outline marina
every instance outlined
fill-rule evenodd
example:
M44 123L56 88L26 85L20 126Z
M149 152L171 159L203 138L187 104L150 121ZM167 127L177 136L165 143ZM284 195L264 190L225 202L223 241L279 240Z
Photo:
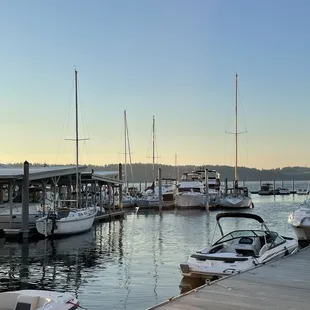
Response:
M216 223L215 218L219 211L206 212L198 209L188 210L180 210L176 209L163 212L139 210L125 210L124 218L117 219L113 221L95 223L90 231L82 234L53 240L39 240L26 243L9 242L2 238L0 248L1 279L0 286L0 292L9 289L49 289L71 293L77 296L82 306L90 310L109 309L146 309L178 295L188 287L194 288L202 284L197 282L184 283L179 267L180 263L186 259L188 255L204 245L210 244L214 233ZM294 233L287 221L288 215L297 208L304 198L300 196L264 196L252 195L256 208L247 210L263 217L267 224L280 233L294 237ZM233 229L242 228L242 222L237 219L224 224L226 229Z
M310 48L305 31L310 27L310 3L230 1L67 1L5 1L1 7L1 102L0 125L0 310L155 310L308 309L310 286L310 171L307 138L309 130L309 72L307 68Z

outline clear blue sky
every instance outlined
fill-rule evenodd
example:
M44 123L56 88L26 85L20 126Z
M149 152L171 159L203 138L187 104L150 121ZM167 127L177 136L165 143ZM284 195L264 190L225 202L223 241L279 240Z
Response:
M127 109L133 162L150 162L152 114L156 116L156 127L158 162L174 164L174 154L178 153L179 164L234 164L234 140L224 131L233 131L234 87L234 74L238 72L240 96L239 107L240 130L247 129L248 133L241 136L239 145L240 165L263 168L293 165L308 165L310 150L308 141L310 108L309 95L310 84L309 1L262 0L258 1L238 0L188 0L74 1L69 0L39 1L8 0L0 2L0 100L1 106L0 121L1 139L0 162L21 161L59 163L74 162L74 143L63 140L74 136L73 76L75 65L79 72L80 122L81 136L89 136L90 141L81 144L82 163L106 164L123 161L123 110Z

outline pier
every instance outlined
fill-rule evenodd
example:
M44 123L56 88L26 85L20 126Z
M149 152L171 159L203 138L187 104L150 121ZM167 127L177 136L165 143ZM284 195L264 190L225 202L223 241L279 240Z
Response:
M182 295L170 299L146 310L160 309L162 310L205 309L215 310L231 309L309 309L310 277L310 248L307 247L297 253L282 259L268 263L241 274L230 276L207 284Z
M1 211L0 232L0 237L4 237L11 240L16 240L39 239L35 224L35 220L40 216L44 216L48 212L46 200L47 187L52 195L49 206L53 211L59 207L70 207L71 203L77 201L70 196L78 193L73 193L72 189L76 190L78 180L82 188L80 191L82 204L86 206L90 204L100 209L95 219L95 222L110 221L116 219L124 218L124 212L120 204L120 208L116 208L114 202L114 194L115 188L121 188L123 183L121 173L116 171L86 171L87 166L71 167L73 166L31 167L29 163L25 160L23 168L0 168L0 195L3 200L3 191L5 187L8 192L6 205L4 206L9 207L9 212ZM102 193L104 187L108 188L109 196L108 204L104 204ZM18 195L13 198L13 192L18 188L20 196L18 201L14 201ZM42 192L42 202L38 196L38 192ZM29 209L30 201L33 203L31 213ZM36 211L34 211L33 205L35 205ZM32 194L30 200L30 189Z

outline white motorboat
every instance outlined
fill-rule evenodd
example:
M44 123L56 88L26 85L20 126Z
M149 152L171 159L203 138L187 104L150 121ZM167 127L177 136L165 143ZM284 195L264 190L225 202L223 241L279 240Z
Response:
M54 291L36 290L20 290L18 291L14 291L4 292L0 293L0 310L21 310L23 309L28 310L71 310L79 308L79 301L69 293L62 293Z
M259 191L258 192L259 195L265 195L263 196L269 195L273 195L274 189L273 190L273 185L270 183L267 182L262 184Z
M57 210L55 207L53 211L49 211L47 215L36 220L36 227L38 232L46 237L52 235L52 236L59 235L65 235L81 233L91 229L97 212L97 207L89 207L81 208L81 195L80 191L81 185L81 179L78 171L79 145L78 125L78 121L77 78L77 71L75 70L75 90L76 98L75 96L76 105L75 103L76 117L76 136L75 140L76 144L76 200L70 201L74 203L76 207L70 208L62 208Z
M288 222L292 227L299 241L310 241L310 199L306 199L295 211L290 214L288 218Z
M296 194L299 195L308 195L309 194L309 190L307 189L297 189Z
M58 201L60 196L56 192L56 199L54 199L54 193L48 190L45 195L45 204L43 208L43 200L41 190L41 188L29 187L29 225L35 225L35 221L43 215L44 210L46 214L49 210L54 208L54 203ZM5 229L14 228L18 229L22 227L22 202L21 193L19 193L12 199L12 203L8 202L0 205L0 229Z
M278 191L279 195L290 195L290 190L287 188L279 188Z
M157 179L150 187L146 188L141 197L136 199L135 204L140 208L157 208L159 205L159 183ZM167 208L169 207L173 207L175 203L174 200L174 195L176 191L176 180L172 178L162 178L161 181L162 204L162 206Z
M127 208L134 207L136 201L136 197L131 196L130 194L124 193L123 192L122 197L123 208ZM114 196L114 204L115 206L119 206L119 199L118 194L117 192Z
M158 180L156 180L156 184L154 183L150 187L146 189L142 196L143 197L138 198L135 202L139 208L155 208L159 206L159 185ZM162 178L161 182L162 200L162 206L168 208L166 207L171 207L175 205L174 196L176 189L176 183L175 185L176 180L171 178Z
M250 208L252 205L252 200L248 191L248 187L236 187L234 188L228 189L227 194L228 195L226 195L220 199L219 204L221 207L229 209L239 209Z
M181 182L178 187L175 196L175 203L177 207L184 208L191 208L204 206L206 197L205 190L205 186L202 179L202 175L198 172L190 172L186 173L182 173Z
M209 247L198 251L190 256L186 262L180 264L181 271L183 276L192 277L208 278L214 279L228 275L243 272L256 266L293 253L298 250L298 241L292 238L281 236L277 233L269 230L261 217L257 215L248 213L219 213L216 217L218 227L219 227L222 237ZM257 230L252 229L242 230L238 230L232 231L225 235L219 222L220 218L229 217L253 219L257 221L261 224L261 228Z

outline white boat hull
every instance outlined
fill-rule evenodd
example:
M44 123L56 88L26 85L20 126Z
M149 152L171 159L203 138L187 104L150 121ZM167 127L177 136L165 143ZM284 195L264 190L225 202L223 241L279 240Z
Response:
M159 206L159 202L157 199L153 200L141 199L137 199L136 202L137 206L142 209L144 208L147 209L158 208ZM166 208L175 206L174 205L174 201L162 201L162 207Z
M310 226L297 226L299 227L292 226L292 227L297 238L299 240L303 241L310 240Z
M2 205L0 208L0 230L3 229L7 229L11 228L16 229L20 229L22 226L22 204L20 203L14 203L12 206L12 217L10 214L10 205L8 204ZM37 219L39 219L43 214L43 209L41 205L42 204L34 203L29 203L29 224L30 226L35 225ZM50 206L46 206L46 212L49 210Z
M42 290L22 290L18 291L12 291L4 292L0 293L0 303L1 309L7 310L12 309L29 309L52 310L71 310L76 309L79 305L79 301L70 294L68 293L52 291Z
M73 218L69 217L55 220L55 227L53 232L53 220L45 217L41 218L36 221L36 227L38 232L43 235L48 236L53 235L51 234L58 235L69 235L81 233L90 230L94 222L97 211L94 211L91 215L80 217Z
M183 208L187 208L200 207L204 205L204 201L205 195L201 194L185 193L179 193L175 195L175 205L178 207Z
M290 224L294 231L298 240L303 241L310 240L310 209L309 200L305 200L305 202L303 202L299 208L289 215L288 219L288 223Z
M228 196L221 199L220 200L219 205L225 208L238 209L246 208L250 208L252 204L252 199L248 197L230 197Z
M298 245L297 241L293 239L294 240L288 240L285 245L281 249L274 252L267 252L259 258L254 259L249 257L248 259L244 260L244 258L234 254L228 253L216 254L218 258L222 257L223 261L221 260L211 260L199 261L194 258L190 257L186 263L180 264L181 271L182 275L186 277L211 279L223 277L228 275L235 274L249 270L256 267L258 265L295 253L298 249ZM228 262L224 260L229 258ZM232 258L237 259L234 262Z

